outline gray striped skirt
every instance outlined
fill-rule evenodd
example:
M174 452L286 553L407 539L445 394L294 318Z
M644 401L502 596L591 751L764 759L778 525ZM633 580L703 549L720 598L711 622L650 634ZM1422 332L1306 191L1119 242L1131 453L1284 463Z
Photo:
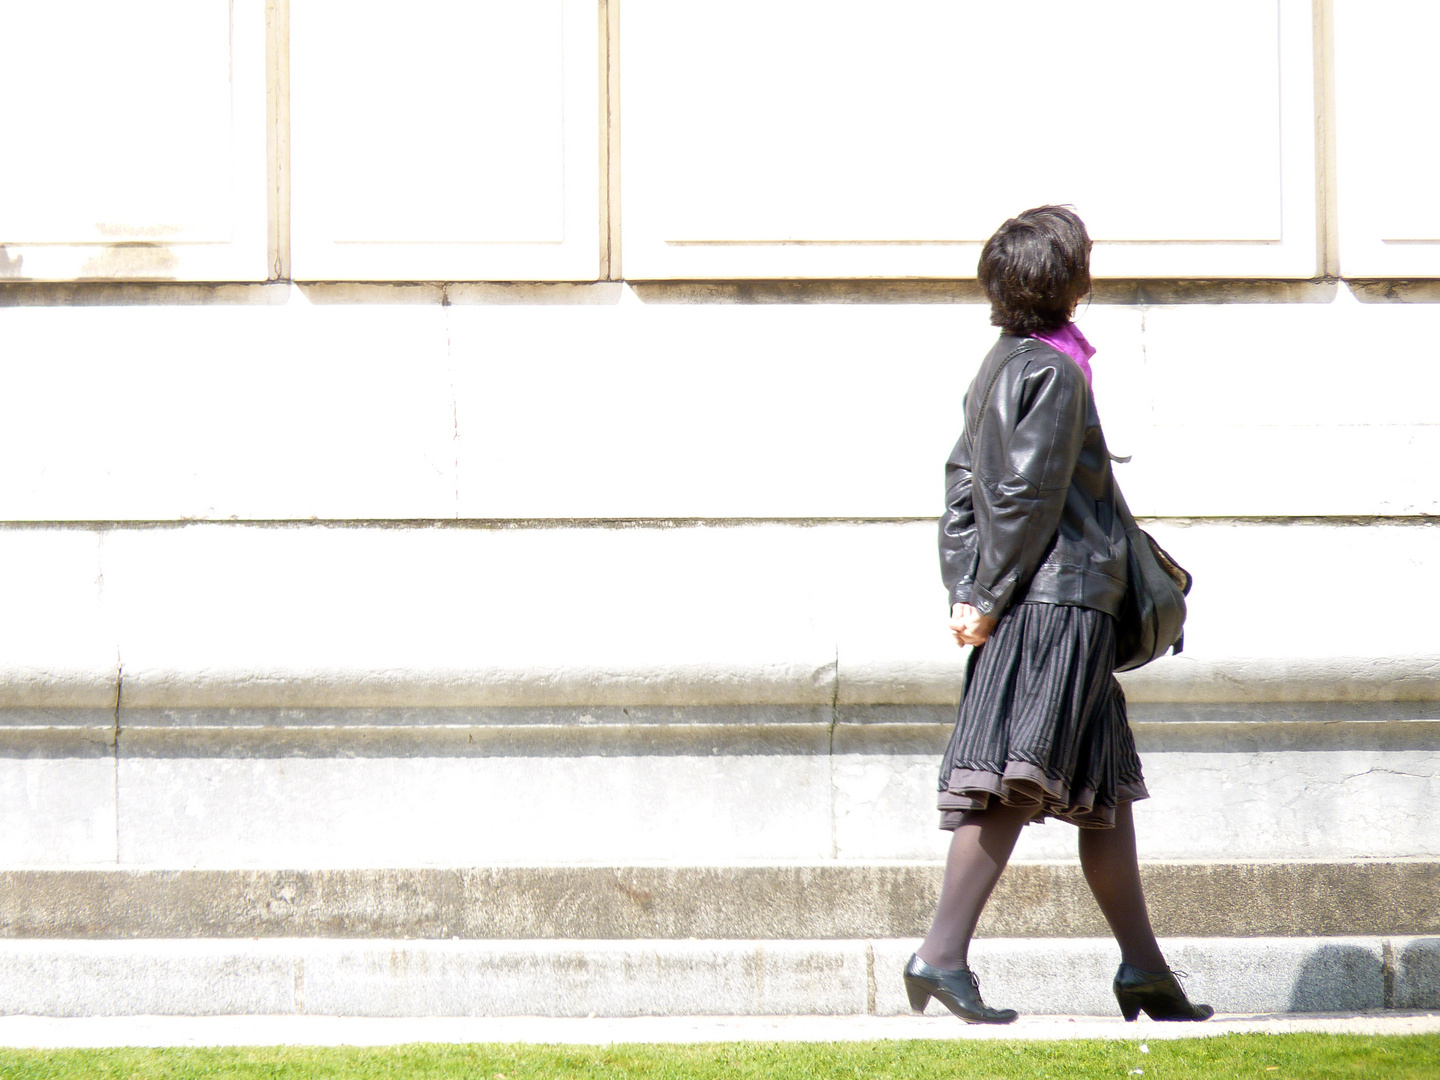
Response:
M1114 677L1115 623L1111 616L1093 609L1045 603L1021 603L1006 611L986 644L971 651L957 722L941 765L938 802L942 829L955 830L966 811L986 808L994 797L1009 805L1034 805L1036 821L1052 816L1086 828L1113 828L1117 803L1149 797L1127 717L1124 693Z

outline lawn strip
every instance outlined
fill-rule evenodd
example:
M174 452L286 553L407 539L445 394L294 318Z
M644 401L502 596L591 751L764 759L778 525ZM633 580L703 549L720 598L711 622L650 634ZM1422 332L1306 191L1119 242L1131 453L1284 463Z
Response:
M1144 1042L1142 1034L1133 1039L1032 1041L900 1040L863 1043L798 1043L620 1044L608 1047L516 1044L417 1044L389 1047L228 1047L212 1048L0 1050L0 1078L6 1080L318 1080L735 1080L1070 1080L1113 1077L1117 1080L1213 1080L1217 1077L1274 1080L1333 1080L1380 1076L1390 1080L1431 1080L1440 1075L1440 1035L1369 1036L1292 1033L1236 1035Z

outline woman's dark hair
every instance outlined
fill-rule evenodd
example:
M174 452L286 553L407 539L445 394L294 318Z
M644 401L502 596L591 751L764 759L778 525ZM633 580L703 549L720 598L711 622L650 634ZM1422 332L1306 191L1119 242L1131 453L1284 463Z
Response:
M1062 206L1043 206L1025 211L1001 225L983 246L978 267L979 281L991 303L991 323L1010 333L1024 335L1053 330L1069 320L1078 302L1090 291L1089 257L1091 242L1083 222L1072 209Z

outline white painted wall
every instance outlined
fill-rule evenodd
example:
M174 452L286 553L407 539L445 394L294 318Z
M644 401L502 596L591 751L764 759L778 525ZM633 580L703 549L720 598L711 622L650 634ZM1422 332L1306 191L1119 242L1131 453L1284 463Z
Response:
M667 303L674 295L619 285L459 291L447 307L438 289L354 294L343 289L275 287L254 303L0 306L0 517L26 521L587 518L930 518L940 511L943 462L958 434L961 396L994 335L984 304L895 302L873 293L854 303ZM1440 507L1440 342L1431 331L1434 304L1362 302L1342 283L1293 300L1201 294L1194 302L1143 305L1090 303L1079 322L1097 346L1096 391L1112 449L1135 458L1117 471L1138 513L1160 516L1349 516L1434 514Z

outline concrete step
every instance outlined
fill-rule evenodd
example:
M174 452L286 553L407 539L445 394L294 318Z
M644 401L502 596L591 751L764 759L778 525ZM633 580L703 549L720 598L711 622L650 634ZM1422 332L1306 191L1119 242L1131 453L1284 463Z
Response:
M289 1015L378 1016L900 1015L909 1011L899 975L916 939L797 941L344 941L294 938L266 940L0 941L0 1014L45 1016L188 1015ZM1171 965L1191 973L1186 985L1193 998L1227 1013L1322 1012L1440 1008L1440 938L1363 937L1171 938L1164 942ZM971 959L988 1002L1030 1014L1113 1015L1116 1009L1109 987L1119 955L1110 939L1028 940L999 938L976 941Z
M0 939L256 938L413 939L834 939L911 936L925 933L936 902L941 870L931 862L758 866L562 866L316 870L14 870L0 872ZM1180 937L1440 935L1440 861L1146 863L1142 867L1152 917L1159 934ZM1104 936L1108 931L1075 863L1011 863L978 927L981 937L1055 939Z

